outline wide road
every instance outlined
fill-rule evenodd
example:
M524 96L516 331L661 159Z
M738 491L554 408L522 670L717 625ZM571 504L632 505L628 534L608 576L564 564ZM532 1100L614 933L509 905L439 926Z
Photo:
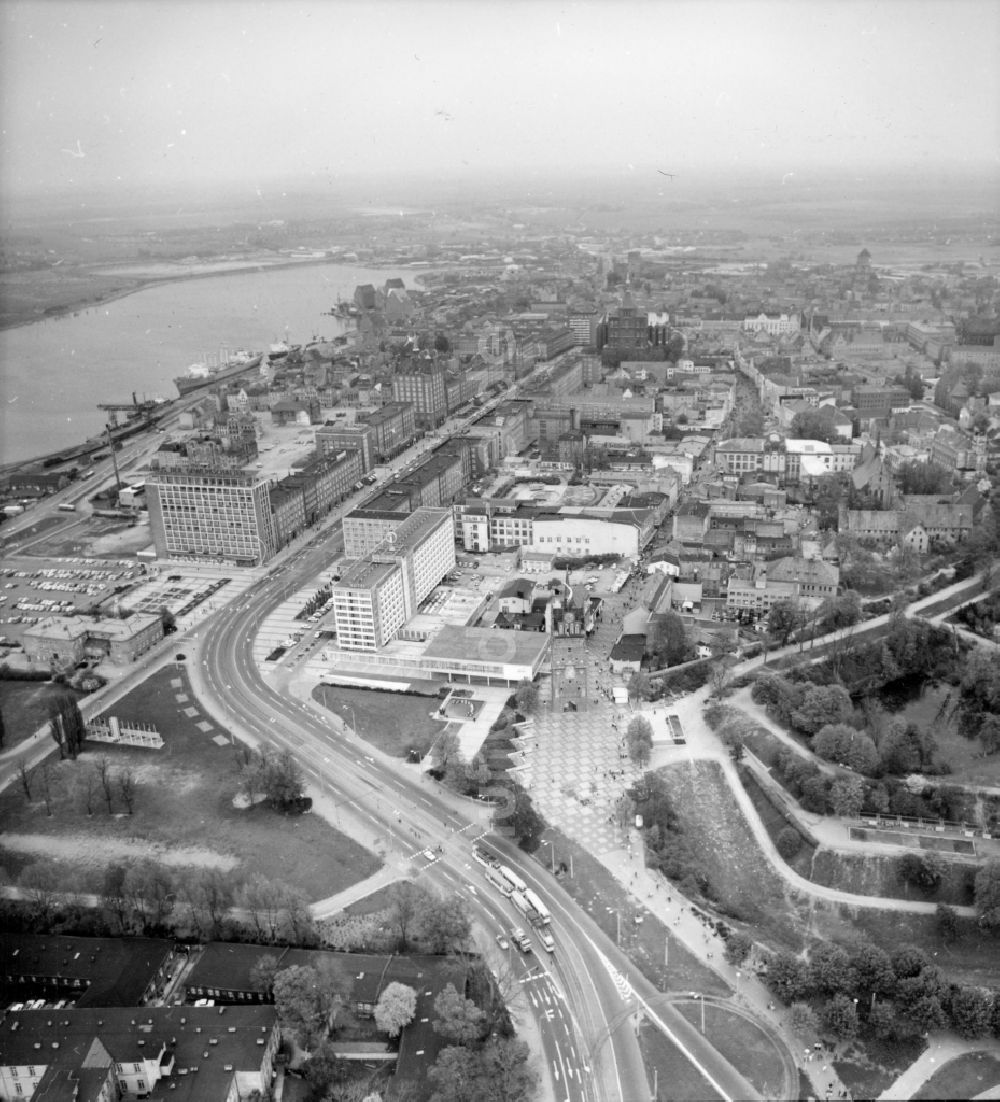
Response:
M312 780L357 820L363 820L394 854L412 856L412 867L442 890L462 892L476 918L494 932L519 924L519 916L486 882L472 856L472 841L484 832L483 807L456 798L370 747L358 745L335 716L326 717L268 684L252 659L252 642L264 618L287 596L312 580L339 549L339 537L317 538L284 568L276 569L202 628L197 661L190 665L194 687L207 709L251 738L293 751ZM559 1098L637 1101L651 1096L631 1016L645 981L559 886L540 876L537 866L504 839L492 840L508 863L551 904L557 952L549 958L535 938L536 953L517 969L528 1002L537 1013L544 1050ZM754 1091L695 1031L685 1030L683 1019L674 1013L669 1027L707 1081L704 1097L753 1098Z

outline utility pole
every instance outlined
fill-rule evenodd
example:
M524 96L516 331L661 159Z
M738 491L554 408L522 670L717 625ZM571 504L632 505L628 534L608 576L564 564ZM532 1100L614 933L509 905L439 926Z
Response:
M111 424L106 424L106 430L110 452L114 468L116 483L116 493L120 493L122 485L119 471L114 443L112 439L112 428Z

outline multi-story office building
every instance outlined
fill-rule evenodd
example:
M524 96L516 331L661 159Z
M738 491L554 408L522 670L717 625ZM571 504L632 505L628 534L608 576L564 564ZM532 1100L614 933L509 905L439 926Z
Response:
M366 548L359 553L367 557L351 564L333 587L334 615L339 646L345 649L373 651L386 645L416 612L420 604L455 564L454 530L450 511L446 509L421 508L408 515L345 517L345 550Z
M416 424L423 428L436 428L446 419L448 408L446 374L444 366L431 360L425 361L419 360L396 372L392 382L394 399L400 403L408 403L412 406Z
M409 402L389 402L376 411L363 416L363 423L368 425L372 431L371 444L374 461L378 462L396 457L411 444L415 437L415 421L414 408Z
M267 477L258 472L221 471L202 469L151 471L146 482L151 531L157 556L161 558L207 558L244 565L259 565L269 560L276 551L277 543Z
M364 422L353 425L342 425L335 422L328 422L316 430L315 441L317 450L320 455L337 454L347 449L357 450L360 456L362 473L367 473L375 464L373 445L375 434L375 428Z

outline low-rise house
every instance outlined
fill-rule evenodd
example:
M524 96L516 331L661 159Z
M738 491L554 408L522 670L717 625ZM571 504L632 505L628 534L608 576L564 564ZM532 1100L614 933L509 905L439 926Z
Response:
M125 619L81 617L68 618L48 617L25 629L22 638L25 654L31 662L45 666L52 662L77 664L85 657L108 658L113 664L125 664L133 661L153 647L163 636L163 624L159 615L136 613Z

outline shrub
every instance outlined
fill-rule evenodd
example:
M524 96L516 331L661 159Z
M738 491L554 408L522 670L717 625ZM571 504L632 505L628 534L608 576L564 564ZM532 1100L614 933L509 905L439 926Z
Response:
M802 838L798 831L792 826L786 826L778 833L775 844L779 853L786 861L790 861L799 853L802 843Z

